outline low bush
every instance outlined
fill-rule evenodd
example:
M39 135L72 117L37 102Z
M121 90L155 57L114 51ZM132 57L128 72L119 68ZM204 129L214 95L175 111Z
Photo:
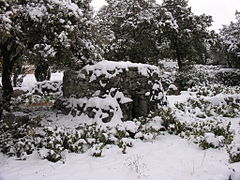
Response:
M231 163L240 162L240 142L238 143L234 143L229 146L227 151L228 151L229 156L230 160Z
M0 147L0 151L10 156L15 156L20 159L24 159L35 151L37 151L41 158L54 162L56 162L63 159L63 152L68 151L68 152L83 153L89 150L91 155L97 157L102 156L104 148L108 145L117 145L121 149L122 153L126 153L128 147L132 147L135 140L138 139L148 141L152 140L159 135L167 124L163 125L163 119L159 116L155 116L153 112L148 118L141 118L130 121L123 122L115 127L105 127L98 125L95 123L91 125L84 124L74 129L70 129L62 127L55 127L31 128L24 125L20 127L8 127L3 123L1 124ZM166 117L164 117L167 121Z
M197 122L188 123L183 125L184 127L185 125L185 129L180 135L180 136L189 140L199 145L202 149L215 148L220 148L230 144L233 140L233 133L230 128L232 123L228 123L226 126L221 120L215 119L213 120L208 120Z
M218 98L218 97L210 99L200 98L189 98L186 103L176 103L175 106L177 109L185 113L191 114L199 118L213 117L219 116L228 117L235 118L233 117L238 117L240 114L240 105L239 100L240 102L240 97L238 96L227 96L224 98Z
M227 87L223 85L219 84L211 84L213 85L203 86L196 86L189 89L190 92L196 92L197 97L205 96L206 97L212 97L221 94L229 95L232 94L232 95L236 94L240 94L240 87L237 86L233 87Z

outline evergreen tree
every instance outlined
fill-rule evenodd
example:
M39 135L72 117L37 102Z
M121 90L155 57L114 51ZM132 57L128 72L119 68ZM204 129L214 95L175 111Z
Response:
M55 65L59 67L68 67L78 69L85 65L85 64L92 63L100 58L98 55L98 48L95 44L92 29L94 25L92 18L92 11L90 7L90 0L37 0L27 1L17 0L13 1L9 0L0 0L0 58L2 66L2 81L3 97L1 103L0 110L1 116L3 108L8 110L12 92L13 92L11 77L15 63L24 59L23 57L27 57L30 62L41 68L36 70L36 72L39 76L38 80L42 80L46 79L48 67L51 65Z
M162 8L171 14L177 25L173 28L165 28L164 34L170 42L170 46L174 59L178 60L179 69L182 70L185 65L190 62L200 62L205 60L204 54L206 53L206 49L205 43L208 38L209 33L206 28L211 25L212 19L210 16L203 15L197 16L193 14L190 7L188 7L188 0L163 0Z
M47 0L34 0L27 4L26 14L28 14L26 21L26 29L28 36L30 45L29 48L29 54L32 62L36 65L36 69L35 73L37 80L41 81L47 79L49 66L54 65L60 68L68 67L78 69L87 64L97 60L99 58L97 55L97 47L95 44L92 30L94 23L92 18L93 14L89 0L55 1Z
M219 34L214 31L211 32L211 37L209 41L209 51L208 53L210 57L210 62L208 63L215 65L225 65L229 64L227 56L227 49L225 45L224 44L223 40Z
M1 100L0 105L0 117L1 119L3 109L9 110L9 105L11 97L13 90L11 78L12 70L13 72L14 64L18 61L20 61L23 54L25 50L26 44L25 38L25 34L23 31L23 16L22 11L24 7L25 3L17 0L14 2L10 0L1 0L0 3L0 58L2 66L2 91L3 91Z
M228 65L231 67L235 67L240 68L240 12L236 12L236 22L231 22L230 25L226 26L226 25L221 29L220 34L224 43L225 47L227 50L227 57Z
M104 57L109 60L120 61L128 61L146 63L156 63L158 59L159 51L159 46L156 40L156 38L160 31L158 31L160 24L156 21L155 16L157 8L157 5L154 0L136 0L132 1L126 0L107 0L108 5L104 7L99 11L98 16L98 27L99 41L102 45L105 51Z

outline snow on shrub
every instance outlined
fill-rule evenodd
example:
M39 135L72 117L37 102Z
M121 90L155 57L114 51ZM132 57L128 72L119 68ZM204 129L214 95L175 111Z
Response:
M84 153L88 151L91 155L96 157L103 156L104 149L109 145L117 145L121 149L122 153L127 153L127 147L134 147L134 142L138 139L148 141L150 141L160 135L162 130L164 130L163 120L161 116L157 116L153 112L146 120L136 119L133 121L127 121L115 126L103 126L100 124L94 123L90 125L88 124L82 124L75 129L71 129L60 127L26 128L25 126L14 128L5 127L4 123L1 124L0 147L0 151L8 155L16 156L20 159L24 159L36 150L41 158L54 162L64 159L63 155L65 151L79 153ZM15 131L18 136L13 135Z
M238 86L240 83L240 70L228 68L223 68L220 66L213 66L199 65L195 65L184 71L178 72L174 75L176 76L175 82L181 90L186 90L195 86L208 86L212 84L220 84L226 86Z
M20 126L16 123L11 127L6 124L7 123L1 122L0 129L0 151L10 156L15 156L19 158L24 159L26 158L26 155L32 154L36 147L34 138L32 137L35 137L35 130L28 125L27 124Z
M215 74L217 75L215 75L219 83L224 84L226 86L239 86L240 84L240 71L239 69L235 69L225 68L227 69L222 69Z
M240 162L240 142L236 143L237 142L233 143L229 146L227 151L228 151L229 156L230 160L231 163Z
M18 97L15 99L13 99L13 103L15 106L19 106L24 104L26 106L38 106L49 105L53 105L53 104L57 98L58 98L63 94L62 89L62 81L44 81L42 82L37 82L33 88L26 93L24 93L19 97Z
M218 95L218 96L203 98L205 97L195 98L189 98L186 103L176 103L175 105L177 109L187 114L190 114L195 116L199 118L203 118L216 116L231 117L238 117L240 114L240 96L238 95L228 95L222 96L224 95Z
M204 86L196 86L189 89L190 92L196 92L197 97L204 96L212 97L220 94L225 95L236 94L240 94L240 87L237 86L233 87L227 87L223 85L219 84L210 84L212 85Z
M231 129L231 123L225 124L222 120L218 119L215 119L211 120L206 120L190 122L180 122L176 125L179 126L182 131L181 130L180 135L181 137L187 139L192 142L199 145L202 149L215 148L219 148L224 147L228 145L233 141L233 137L234 133Z

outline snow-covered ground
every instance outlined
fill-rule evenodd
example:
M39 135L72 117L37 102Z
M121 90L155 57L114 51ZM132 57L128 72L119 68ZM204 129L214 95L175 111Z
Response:
M127 148L127 154L122 154L121 150L116 145L110 146L103 151L103 157L91 157L90 150L83 154L65 153L65 159L56 163L41 159L37 153L32 154L24 161L18 160L14 157L10 158L0 153L0 180L63 180L67 179L72 180L104 180L108 179L115 180L132 180L136 179L157 180L227 180L231 178L234 180L240 180L240 163L229 163L229 157L225 148L219 149L211 149L204 150L200 149L198 145L192 143L175 135L164 134L151 142L136 141L133 148ZM187 92L183 92L178 96L168 96L170 106L173 107L175 102L184 102L192 95ZM22 86L23 89L28 89L34 86L35 80L34 76L30 74L25 77ZM63 73L56 73L52 75L51 80L62 80ZM233 122L233 126L239 126L240 118L233 118L228 120Z
M229 166L227 153L223 150L215 150L211 149L207 150L200 150L198 146L194 145L179 137L171 135L165 135L152 142L137 142L134 147L129 149L127 154L122 154L117 147L112 147L105 151L103 157L99 158L92 157L88 153L82 154L67 154L64 162L53 163L46 160L39 160L36 154L31 156L31 158L25 161L17 161L13 158L8 158L2 155L0 156L1 176L2 180L39 180L43 179L50 180L63 180L67 179L76 180L104 180L109 179L116 180L120 180L124 179L129 180L139 179L154 180L164 179L165 180L227 180L231 174L236 180L240 179L240 164L230 164Z

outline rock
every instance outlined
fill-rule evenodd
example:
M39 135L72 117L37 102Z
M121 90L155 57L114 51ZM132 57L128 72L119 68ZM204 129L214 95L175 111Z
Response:
M63 98L55 102L55 108L62 111L65 115L74 109L78 109L76 115L88 116L91 119L101 119L103 123L107 123L118 117L123 121L131 120L141 116L147 116L150 111L154 111L160 107L168 104L162 87L159 69L155 66L144 64L136 64L128 62L119 62L103 61L93 65L88 65L79 71L75 71L69 70L64 72L63 85Z

